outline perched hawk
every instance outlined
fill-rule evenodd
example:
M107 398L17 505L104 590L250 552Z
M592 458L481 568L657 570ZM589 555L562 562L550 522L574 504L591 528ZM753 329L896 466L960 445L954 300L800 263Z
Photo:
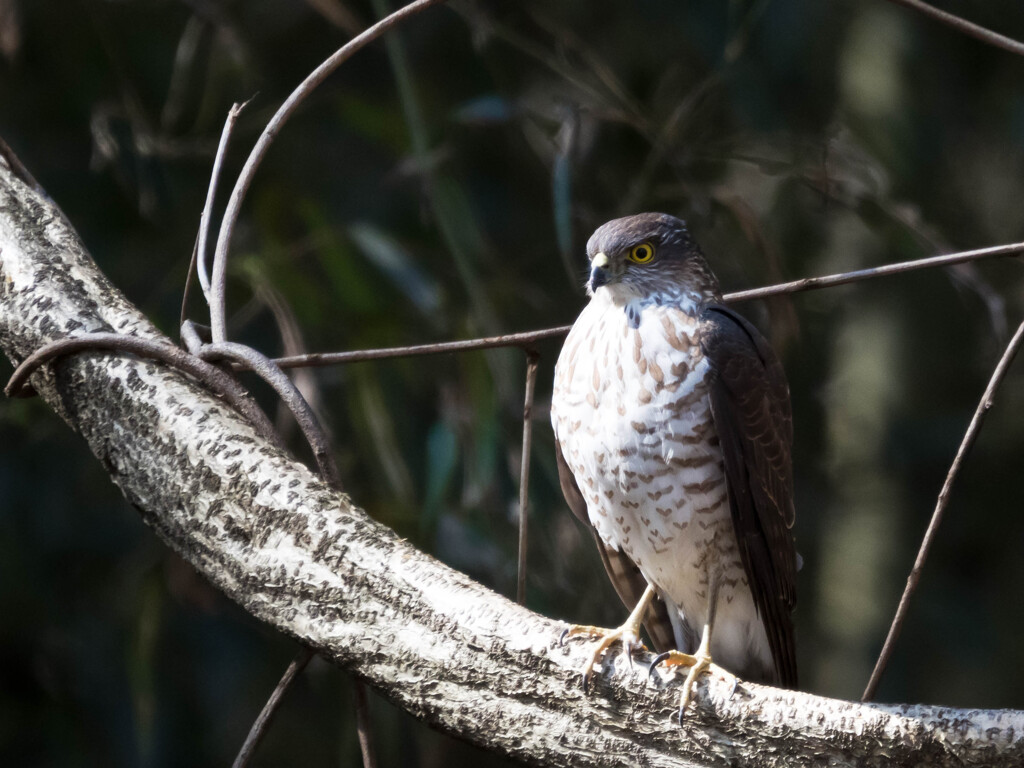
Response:
M658 651L673 649L668 662L690 667L680 714L684 711L696 676L714 662L743 678L795 688L797 675L791 614L795 601L796 557L791 529L794 519L791 461L792 429L788 387L780 362L757 329L722 303L718 283L683 221L666 214L646 213L610 221L596 230L587 244L590 300L568 334L557 364L551 410L562 491L576 516L592 527L609 577L633 615L618 631L575 626L568 633L603 636L585 670L585 677L611 643L621 641L627 654L636 643L641 620Z

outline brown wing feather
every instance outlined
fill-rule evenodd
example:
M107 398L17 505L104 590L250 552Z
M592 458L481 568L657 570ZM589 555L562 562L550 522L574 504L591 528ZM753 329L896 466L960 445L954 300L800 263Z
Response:
M724 306L711 305L702 312L702 347L713 371L710 389L712 415L723 453L733 522L742 558L756 606L766 630L779 683L794 689L797 683L794 635L791 615L795 602L796 553L791 528L795 519L791 463L792 423L788 387L782 366L768 343L750 323Z
M557 465L562 492L572 512L593 534L606 570L615 589L627 609L631 611L639 601L647 586L647 582L637 566L628 556L605 545L590 522L585 501L580 492L572 472L564 458L557 439L555 443ZM656 599L648 610L644 626L655 648L659 652L675 648L676 644L672 626L665 603L660 599Z

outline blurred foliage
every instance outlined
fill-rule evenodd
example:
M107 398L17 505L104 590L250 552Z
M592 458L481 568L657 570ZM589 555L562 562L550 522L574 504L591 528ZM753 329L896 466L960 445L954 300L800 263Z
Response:
M728 290L1024 238L1024 62L882 0L463 1L425 13L350 61L310 98L280 136L256 178L235 242L230 289L231 335L270 353L410 344L569 323L582 305L583 243L597 223L631 211L662 209L688 218ZM227 765L295 648L217 595L143 526L78 440L38 402L11 401L0 410L0 763L23 765ZM63 208L106 273L171 336L221 123L231 103L251 97L228 157L227 187L269 115L308 71L388 6L388 0L0 0L0 133ZM797 620L802 683L807 690L848 698L861 694L947 468L1024 298L1019 260L1003 260L837 288L741 307L776 341L791 379L796 425L797 537L804 560ZM306 378L334 435L347 489L369 512L423 548L505 594L513 594L524 356L507 350L318 369ZM1024 564L1019 465L1024 454L1024 377L1014 367L961 477L879 699L980 707L1023 707ZM545 414L557 342L543 343L533 467L528 603L547 615L610 625L624 616L586 532L567 514L559 496ZM351 766L358 760L349 679L316 662L291 692L255 763ZM500 765L504 762L428 730L375 696L372 706L381 765ZM1024 7L1014 0L943 2L943 8L1024 39ZM195 295L189 315L205 318Z

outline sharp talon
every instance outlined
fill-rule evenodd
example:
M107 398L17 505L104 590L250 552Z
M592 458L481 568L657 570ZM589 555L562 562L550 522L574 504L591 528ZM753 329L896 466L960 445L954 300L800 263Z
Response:
M739 679L734 676L730 692L727 698L731 700L735 694L738 686Z
M648 682L649 682L657 666L666 660L671 656L671 652L665 652L658 655L652 662L648 671Z
M685 705L680 707L680 708L677 714L677 722L678 726L682 727L684 719L685 709Z
M558 642L559 647L564 647L565 640L569 633L569 629L567 626L562 632L559 637Z
M671 651L667 651L660 654L654 659L651 665L652 669L659 665L671 657L672 653Z

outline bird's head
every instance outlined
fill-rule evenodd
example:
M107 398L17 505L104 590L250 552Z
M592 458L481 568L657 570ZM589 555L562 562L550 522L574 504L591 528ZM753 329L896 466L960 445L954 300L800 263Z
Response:
M707 299L718 296L718 282L708 267L700 250L683 221L665 213L643 213L606 222L598 228L589 239L587 246L590 271L587 289L589 296L604 286L617 298L624 301L659 297L681 299L687 295Z

